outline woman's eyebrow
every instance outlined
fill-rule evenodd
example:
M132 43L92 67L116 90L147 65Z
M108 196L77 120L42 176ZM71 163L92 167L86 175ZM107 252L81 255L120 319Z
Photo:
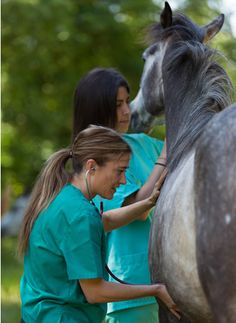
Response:
M127 98L117 98L116 101L123 101L131 98L129 97L131 96L127 96Z

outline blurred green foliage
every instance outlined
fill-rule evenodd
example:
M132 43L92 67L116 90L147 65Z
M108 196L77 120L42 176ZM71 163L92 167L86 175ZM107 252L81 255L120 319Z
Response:
M20 321L20 306L19 285L20 277L22 274L22 264L17 260L16 253L17 237L11 237L7 238L4 238L1 243L1 323L16 323Z
M2 92L2 190L7 185L11 185L15 197L32 187L35 178L45 159L54 151L59 148L70 144L72 117L72 104L73 92L80 77L90 69L97 66L114 67L121 71L130 82L133 97L137 91L143 63L140 57L145 46L143 43L145 28L151 23L159 19L160 6L164 6L162 2L147 0L78 0L3 0L2 5ZM219 13L218 2L214 2L214 9L210 8L206 0L187 0L182 2L180 10L188 15L201 24L207 23ZM235 40L230 32L227 20L224 29L215 39L213 45L222 51L229 60L225 67L235 82L236 78L236 55Z

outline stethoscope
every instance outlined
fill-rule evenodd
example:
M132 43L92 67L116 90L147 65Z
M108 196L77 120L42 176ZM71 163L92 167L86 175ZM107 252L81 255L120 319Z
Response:
M92 169L87 170L84 177L88 194L90 203L93 205L99 214L101 219L104 211L104 207L103 202L104 201L100 200L100 211L97 207L93 201L91 197L91 195L88 183L87 177L90 171L94 171L97 169L94 167L90 168ZM129 283L124 281L118 278L110 269L107 264L105 264L105 268L108 273L113 279L122 284L131 284Z

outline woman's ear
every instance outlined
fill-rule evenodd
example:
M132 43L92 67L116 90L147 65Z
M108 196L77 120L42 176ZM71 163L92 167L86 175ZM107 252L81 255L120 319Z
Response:
M97 165L95 160L93 159L89 159L88 161L87 159L86 166L86 171L92 172L93 170L93 172L96 171L96 165Z

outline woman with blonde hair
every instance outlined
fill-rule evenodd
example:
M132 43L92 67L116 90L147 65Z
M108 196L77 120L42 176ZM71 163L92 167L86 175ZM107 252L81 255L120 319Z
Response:
M110 301L119 301L142 297L153 296L160 298L173 313L178 317L175 306L164 285L124 285L116 283L107 282L107 274L105 270L105 231L110 231L127 224L139 218L155 204L164 175L157 184L149 197L135 204L115 210L106 212L101 216L92 199L97 195L111 200L119 184L126 184L125 171L128 166L131 150L128 144L114 131L108 128L96 126L91 126L79 133L75 139L71 148L62 149L51 156L46 163L40 174L32 192L31 198L25 214L19 241L19 253L24 256L24 271L20 286L22 305L22 320L27 323L60 322L102 322L106 313L106 303ZM72 175L67 172L67 162L72 159Z

